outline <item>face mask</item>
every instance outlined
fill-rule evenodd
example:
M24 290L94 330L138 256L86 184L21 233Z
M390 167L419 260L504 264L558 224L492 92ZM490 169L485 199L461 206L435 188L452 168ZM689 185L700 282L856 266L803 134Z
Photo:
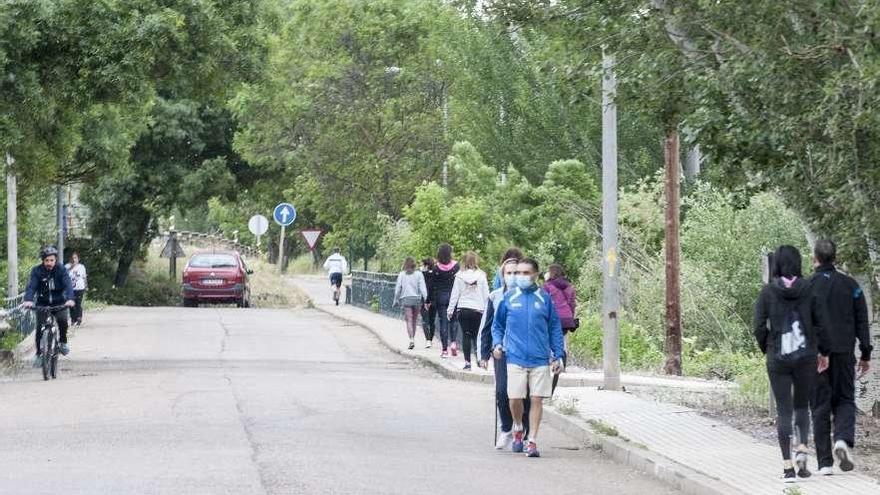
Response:
M515 275L511 274L509 274L504 276L504 283L505 287L510 288L514 287L515 283Z
M526 275L516 275L515 280L516 286L522 289L526 289L530 287L534 284L530 276Z
M550 274L549 272L544 274L544 279L545 281L550 280Z

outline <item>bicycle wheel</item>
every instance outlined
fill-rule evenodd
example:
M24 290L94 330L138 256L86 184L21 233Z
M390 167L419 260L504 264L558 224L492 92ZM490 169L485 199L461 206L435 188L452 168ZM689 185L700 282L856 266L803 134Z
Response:
M59 355L59 351L58 346L55 346L52 353L50 361L50 375L52 379L56 379L57 375Z
M44 336L43 340L45 345L43 345L42 373L44 380L49 380L50 377L51 357L54 352L54 336L50 329L44 330Z

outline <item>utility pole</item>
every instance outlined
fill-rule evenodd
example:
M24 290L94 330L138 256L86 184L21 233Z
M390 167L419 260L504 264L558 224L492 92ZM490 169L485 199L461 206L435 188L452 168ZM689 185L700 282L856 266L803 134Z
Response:
M56 217L57 235L57 248L58 252L57 263L63 266L64 262L64 234L63 189L62 185L56 185L56 211L57 219Z
M602 186L603 198L602 202L603 262L603 354L604 388L608 390L620 390L619 312L620 302L619 286L618 211L617 119L615 102L617 81L614 71L614 57L603 53L602 104Z
M665 163L666 223L665 228L666 264L666 313L665 317L666 335L665 343L666 361L664 369L668 375L682 375L682 339L680 293L680 172L678 131L670 125L665 142Z
M449 113L448 98L446 89L444 86L443 93L443 101L442 105L443 117L443 125L444 147L448 142L448 127ZM448 188L448 154L444 159L442 169L442 184L444 189Z
M7 152L6 157L7 213L7 276L8 280L7 289L7 297L12 298L16 297L19 292L18 269L17 217L17 178L13 169L15 161L11 154Z

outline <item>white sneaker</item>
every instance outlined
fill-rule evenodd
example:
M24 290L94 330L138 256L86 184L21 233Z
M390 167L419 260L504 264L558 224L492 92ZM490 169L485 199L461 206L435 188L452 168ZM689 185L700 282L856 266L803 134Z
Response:
M513 435L512 431L508 432L499 432L498 440L495 446L495 450L510 450L513 442Z
M432 347L432 343L431 341L427 341L425 347L427 349L433 348Z
M842 440L839 440L834 443L833 453L839 464L840 469L845 472L852 471L854 468L851 452L846 442Z
M819 474L823 476L831 476L834 474L833 469L834 468L830 467L826 466L819 469Z

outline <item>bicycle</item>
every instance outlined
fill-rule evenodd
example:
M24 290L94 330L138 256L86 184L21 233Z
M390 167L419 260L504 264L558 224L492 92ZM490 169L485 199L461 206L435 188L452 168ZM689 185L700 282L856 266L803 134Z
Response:
M37 324L42 326L43 331L39 344L38 351L42 350L42 372L44 381L57 378L58 364L58 356L60 352L59 334L59 330L56 318L54 313L67 308L66 304L58 306L52 306L32 307L39 317L40 313L44 313L47 315L44 321L38 321Z

